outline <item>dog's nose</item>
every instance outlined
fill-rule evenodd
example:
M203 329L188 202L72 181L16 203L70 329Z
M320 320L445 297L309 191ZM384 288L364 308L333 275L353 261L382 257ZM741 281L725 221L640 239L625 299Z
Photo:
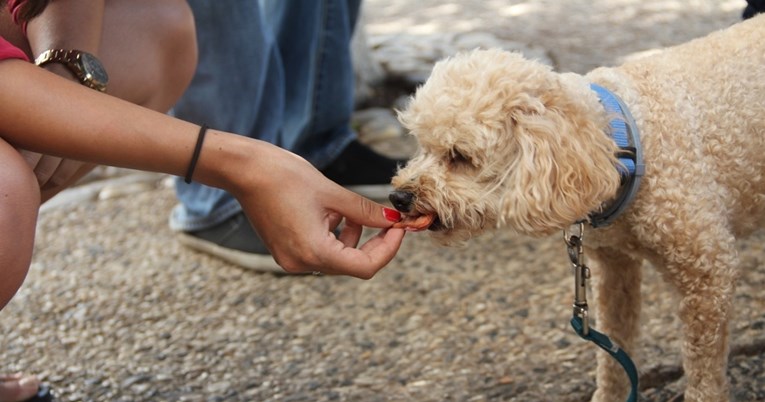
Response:
M398 211L403 212L411 212L412 206L414 199L414 194L410 192L397 190L390 193L388 198L392 204Z

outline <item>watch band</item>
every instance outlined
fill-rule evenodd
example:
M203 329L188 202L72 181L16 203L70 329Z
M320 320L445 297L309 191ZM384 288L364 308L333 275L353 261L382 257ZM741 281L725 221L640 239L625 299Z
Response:
M84 51L60 49L49 49L40 54L35 60L36 66L43 66L49 63L60 63L69 69L82 84L90 88L105 92L108 79L108 75L98 59L93 55Z

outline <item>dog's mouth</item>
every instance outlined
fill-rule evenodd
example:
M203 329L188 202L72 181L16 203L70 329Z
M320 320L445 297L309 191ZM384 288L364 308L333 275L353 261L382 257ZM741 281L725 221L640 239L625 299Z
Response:
M398 189L389 194L389 200L393 206L403 215L402 219L392 227L403 228L410 231L437 230L441 230L443 226L442 222L437 213L430 211L417 208L417 197L416 193L410 190Z
M431 231L440 231L444 229L444 227L438 215L435 215L433 220L431 224L429 225L427 229Z

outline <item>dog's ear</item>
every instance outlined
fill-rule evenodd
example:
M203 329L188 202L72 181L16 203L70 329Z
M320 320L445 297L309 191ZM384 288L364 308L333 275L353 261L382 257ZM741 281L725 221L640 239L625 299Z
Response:
M574 102L567 102L551 95L544 99L540 99L534 108L515 107L508 111L507 129L510 135L511 157L509 161L507 183L502 201L502 220L523 233L534 235L546 235L562 229L586 216L616 194L619 184L619 176L616 169L615 146L603 129L603 123Z

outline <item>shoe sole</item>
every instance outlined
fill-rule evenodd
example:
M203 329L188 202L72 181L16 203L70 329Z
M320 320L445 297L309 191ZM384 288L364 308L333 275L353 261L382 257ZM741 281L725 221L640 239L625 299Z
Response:
M246 269L255 271L287 275L290 274L283 270L276 262L271 255L260 255L227 248L218 245L187 234L182 232L177 233L179 243L190 248L213 256Z

